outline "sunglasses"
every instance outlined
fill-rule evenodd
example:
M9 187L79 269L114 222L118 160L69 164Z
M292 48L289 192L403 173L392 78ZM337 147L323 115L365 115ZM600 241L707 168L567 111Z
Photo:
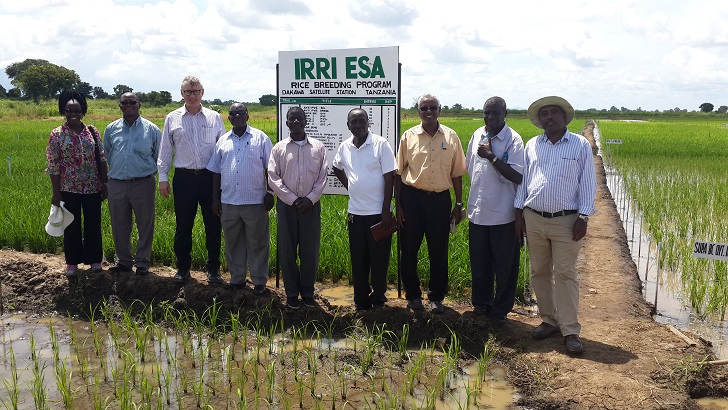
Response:
M182 92L185 96L189 96L193 94L196 95L200 95L202 91L201 89L197 90L182 90Z
M248 114L248 111L246 110L235 110L233 111L229 111L229 115L232 116L240 115L241 116Z
M138 101L126 100L125 101L121 101L120 104L125 106L130 105L132 106L137 104L139 103Z
M420 111L426 112L427 111L437 111L439 108L440 107L436 105L433 105L429 106L421 106L419 107Z

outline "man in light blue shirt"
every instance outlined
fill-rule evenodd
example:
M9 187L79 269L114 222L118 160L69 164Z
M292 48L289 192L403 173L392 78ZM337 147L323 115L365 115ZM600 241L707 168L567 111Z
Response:
M207 167L213 174L213 185L212 200L213 212L220 217L225 238L225 255L231 275L230 286L239 289L245 288L246 270L249 267L255 295L261 296L269 292L266 287L269 269L268 265L270 243L268 211L273 208L273 195L268 189L266 170L272 146L271 140L265 133L247 124L249 117L246 105L239 103L235 103L230 106L228 119L234 127L218 140Z
M487 315L494 325L506 324L506 315L513 309L518 278L520 251L520 239L515 236L515 212L513 205L517 186L521 183L524 158L524 149L521 136L506 124L507 108L506 103L502 97L491 97L483 105L483 116L485 125L474 132L468 145L466 157L466 164L471 181L468 203L469 233L469 245L472 279L472 302L476 315Z
M537 339L545 339L559 330L563 336L566 349L569 353L583 353L584 347L579 335L581 328L577 318L579 297L579 286L576 264L581 245L581 240L586 234L589 216L595 212L596 179L591 144L583 136L569 132L567 126L574 117L574 109L564 98L549 95L536 101L528 109L528 117L534 125L543 129L544 133L529 140L525 148L525 160L522 184L518 188L514 202L516 210L516 231L519 236L527 235L532 277L532 285L535 292L542 323L534 329L533 336Z
M140 116L139 112L141 104L135 93L128 92L121 95L119 104L123 117L109 124L104 131L104 152L109 165L107 189L112 230L116 256L116 265L109 269L114 273L130 272L135 265L137 275L143 275L149 272L154 229L157 161L160 148L161 131L156 125ZM136 255L132 257L131 242L132 212L136 220L138 239Z

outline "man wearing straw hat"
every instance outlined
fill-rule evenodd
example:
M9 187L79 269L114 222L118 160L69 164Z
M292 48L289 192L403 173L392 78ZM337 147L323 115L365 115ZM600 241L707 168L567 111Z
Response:
M542 322L533 332L535 339L545 339L560 330L568 353L581 354L585 348L579 337L581 327L577 319L579 290L576 263L582 240L586 233L589 216L595 213L594 204L596 189L595 171L590 143L583 136L569 132L567 125L574 119L574 110L570 103L561 97L549 96L535 101L528 109L529 120L545 132L529 140L526 145L522 184L518 187L514 204L516 211L516 235L527 237L532 276L532 281Z

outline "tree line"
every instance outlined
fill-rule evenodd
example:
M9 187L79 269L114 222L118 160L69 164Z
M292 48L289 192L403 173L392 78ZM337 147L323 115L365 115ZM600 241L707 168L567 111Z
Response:
M126 92L133 92L132 88L123 84L119 84L113 88L113 94L108 93L101 87L92 85L87 82L81 81L80 76L73 70L52 63L46 60L38 59L27 59L21 62L12 63L6 67L5 72L14 87L9 90L0 85L0 98L29 99L37 103L41 100L56 98L62 90L74 88L90 99L117 99ZM172 94L167 91L151 91L149 92L135 92L138 98L146 104L153 106L163 106L172 102Z

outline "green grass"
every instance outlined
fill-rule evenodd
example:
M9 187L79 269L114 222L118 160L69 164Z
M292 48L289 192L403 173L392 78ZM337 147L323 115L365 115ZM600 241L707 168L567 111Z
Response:
M0 126L0 156L10 159L11 171L1 170L0 178L0 211L6 216L0 224L0 246L37 253L62 253L62 238L55 238L46 234L44 228L48 216L51 193L49 178L45 172L45 149L50 131L62 123L62 118L55 113L55 105L49 101L38 105L0 100L0 116L5 117ZM347 196L327 195L322 198L322 239L319 280L350 280L351 273L346 226ZM173 240L175 227L173 201L157 195L155 233L153 244L152 259L154 264L174 266ZM450 261L451 294L455 297L469 297L470 273L467 239L467 223L462 223L457 233L451 237ZM108 123L118 118L118 104L114 101L90 101L85 121L103 131ZM251 104L251 125L261 129L275 140L277 132L274 108ZM460 135L464 151L473 132L482 125L482 118L441 118L442 123L454 129ZM201 218L197 218L193 234L193 268L203 269L205 265L204 233ZM113 261L114 251L107 205L103 205L102 210L103 248L105 257ZM142 109L142 115L162 127L165 114L178 106L174 103L167 107ZM539 131L528 120L509 118L509 122L526 140ZM271 273L275 268L276 242L275 208L271 213ZM424 283L428 280L429 265L424 243L418 268ZM388 279L390 283L396 283L397 271L396 245L393 245ZM402 124L402 131L418 123L411 114ZM469 180L466 174L463 179L465 202L469 191ZM15 116L25 117L22 119L11 119ZM11 107L18 112L10 113Z
M728 300L728 275L725 261L693 258L692 251L694 242L699 240L724 243L728 241L725 222L728 217L728 131L724 120L702 119L704 120L631 123L604 121L599 123L603 139L622 139L622 145L607 145L604 152L606 161L614 166L626 182L630 195L635 199L648 227L654 243L660 242L660 266L676 276L671 282L680 284L689 304L700 314L716 312L725 317Z

